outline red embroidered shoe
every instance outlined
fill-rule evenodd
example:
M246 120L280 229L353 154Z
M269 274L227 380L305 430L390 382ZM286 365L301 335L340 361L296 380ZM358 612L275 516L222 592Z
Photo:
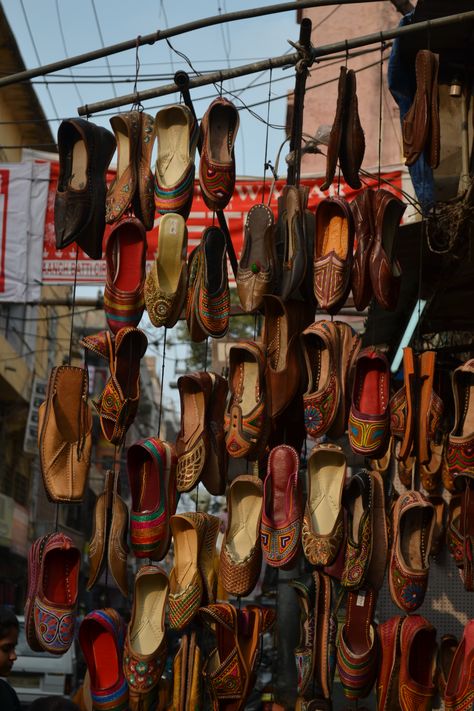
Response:
M47 651L54 654L64 654L73 643L76 617L76 610L78 591L78 582L81 556L79 550L70 538L62 533L52 533L39 538L31 545L28 558L28 578L29 582L25 610L25 625L28 644L35 651Z
M298 478L299 459L297 453L292 447L285 445L280 445L271 450L268 460L267 473L264 483L264 489L261 531L261 539L263 554L268 564L274 567L290 567L300 550L301 527L302 511L301 490Z
M447 457L450 473L474 471L474 359L470 359L454 371L452 378L452 386L455 405L455 424L448 438Z
M202 147L199 169L199 178L203 199L209 208L215 210L223 210L231 199L235 182L235 168L234 145L239 126L239 115L234 105L225 98L220 97L212 102L202 119L201 125Z
M399 708L398 693L400 658L400 633L403 618L400 616L394 616L385 622L379 625L377 631L380 644L381 660L378 671L377 682L377 707L378 711L392 711Z
M93 711L129 711L129 695L127 682L123 674L122 666L125 632L125 625L123 619L115 609L105 608L90 612L83 620L79 629L79 642L90 675L90 688Z
M176 470L177 458L174 446L155 438L148 438L137 442L127 449L127 469L132 500L130 534L133 551L137 558L163 559L168 551L171 542L170 517L176 513Z
M167 643L165 633L165 612L168 595L168 576L162 568L154 565L141 567L136 576L131 620L127 628L123 657L123 672L129 688L129 711L138 711L155 708L158 692L158 687L167 657Z
M445 707L446 711L470 711L474 703L474 620L470 620L466 625L464 631L463 636L453 658L450 669L444 699Z
M111 331L115 334L121 329L127 326L136 327L140 322L144 309L144 302L145 264L147 244L145 231L141 222L133 217L123 219L114 226L109 236L105 250L106 256L107 275L104 296L104 308L108 325Z
M436 668L436 655L437 649L435 628L420 615L406 616L402 623L400 634L400 647L401 653L399 679L399 701L401 710L417 709L421 711L431 711L436 691L434 680Z
M398 607L407 612L414 612L423 602L428 582L429 564L429 556L435 523L435 510L433 506L420 492L410 491L399 497L394 507L392 528L393 534L393 540L389 568L389 581L392 600Z
M157 137L158 149L155 171L155 203L157 211L161 214L172 213L178 213L186 220L189 215L193 198L195 166L194 161L199 132L197 122L192 113L186 106L181 104L169 106L161 110L156 114L155 123L155 132Z

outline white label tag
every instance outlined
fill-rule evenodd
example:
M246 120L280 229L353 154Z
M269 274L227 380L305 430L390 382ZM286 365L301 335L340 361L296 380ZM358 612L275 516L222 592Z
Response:
M356 606L363 607L365 606L365 602L366 592L364 591L359 591L357 598L356 605Z

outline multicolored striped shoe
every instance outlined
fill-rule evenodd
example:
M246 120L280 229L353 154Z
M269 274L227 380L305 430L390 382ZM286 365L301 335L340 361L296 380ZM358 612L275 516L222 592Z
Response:
M127 466L132 502L130 531L132 548L137 558L163 559L168 551L171 540L171 532L169 524L170 516L174 515L177 503L176 496L176 470L177 458L174 445L162 441L157 438L149 438L138 441L129 448L127 454Z
M111 607L93 611L86 616L79 627L79 641L89 672L93 711L128 711L129 705L129 695L128 686L123 673L122 662L126 628L123 620L119 613Z
M213 101L206 111L201 123L202 148L199 169L199 179L203 198L207 206L213 210L223 210L229 202L233 193L235 182L235 166L234 145L239 126L239 114L233 103L221 97Z
M196 319L203 333L207 336L215 338L222 338L227 332L229 327L230 305L230 294L228 281L226 241L223 233L218 227L209 227L203 232L199 248L201 255L201 268L198 274L193 306Z
M155 170L155 203L157 211L161 214L172 213L178 213L186 220L189 214L193 200L195 167L194 162L196 149L199 133L197 122L190 110L184 105L173 105L160 110L157 114L155 120L155 132L158 142L158 152Z
M340 629L337 645L337 668L346 698L353 700L364 698L368 696L376 680L379 656L379 652L373 617L376 599L376 594L371 590L349 591L347 598L345 623Z
M108 238L105 251L107 275L104 296L104 309L109 328L115 334L121 329L128 326L136 327L140 322L145 306L144 293L146 252L147 248L146 233L142 223L136 217L126 217L115 224Z

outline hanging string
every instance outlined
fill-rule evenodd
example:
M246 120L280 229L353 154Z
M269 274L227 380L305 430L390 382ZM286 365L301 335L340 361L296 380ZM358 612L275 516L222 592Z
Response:
M383 39L381 39L380 48L379 80L379 116L378 139L378 182L377 186L379 190L381 186L381 162L382 140L382 112L383 108L382 104L383 98L383 65L384 59L383 54L385 49L385 45Z
M59 508L60 504L58 503L56 504L55 521L55 532L58 532L59 524Z
M138 35L136 39L135 66L135 72L134 89L133 91L135 99L132 105L132 110L143 111L143 106L140 100L137 101L136 99L138 91L138 82L140 67L139 50L141 35Z
M204 360L204 370L206 373L207 369L208 351L208 343L209 339L210 338L206 337L205 345Z
M158 430L157 434L159 438L160 436L161 425L163 406L163 393L164 377L165 367L166 353L167 331L167 327L165 327L163 345L161 374L160 391L159 418L158 421Z
M76 243L76 254L74 274L74 279L72 299L71 325L70 328L70 338L68 360L68 364L71 365L72 351L73 335L73 331L75 311L76 294L77 280L77 274L78 262L79 248Z
M341 171L340 160L338 163L338 168L337 189L337 193L338 197L340 195L341 175ZM347 72L349 53L348 46L348 42L346 38L345 43L345 66Z
M198 512L199 504L199 480L197 485L196 492L196 498L195 507L195 511Z
M269 128L270 103L271 99L272 77L272 68L270 68L269 84L268 89L267 116L266 129L265 146L264 169L263 177L262 194L262 203L264 203L266 180L266 170L271 167L268 162L268 150Z

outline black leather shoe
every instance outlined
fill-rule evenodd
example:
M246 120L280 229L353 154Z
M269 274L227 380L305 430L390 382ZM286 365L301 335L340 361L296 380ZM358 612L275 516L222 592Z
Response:
M100 259L102 255L102 242L105 226L106 171L115 151L116 143L114 135L106 129L98 126L84 119L69 119L62 122L58 131L59 173L54 212L56 243L57 249L62 249L75 241L92 259Z

